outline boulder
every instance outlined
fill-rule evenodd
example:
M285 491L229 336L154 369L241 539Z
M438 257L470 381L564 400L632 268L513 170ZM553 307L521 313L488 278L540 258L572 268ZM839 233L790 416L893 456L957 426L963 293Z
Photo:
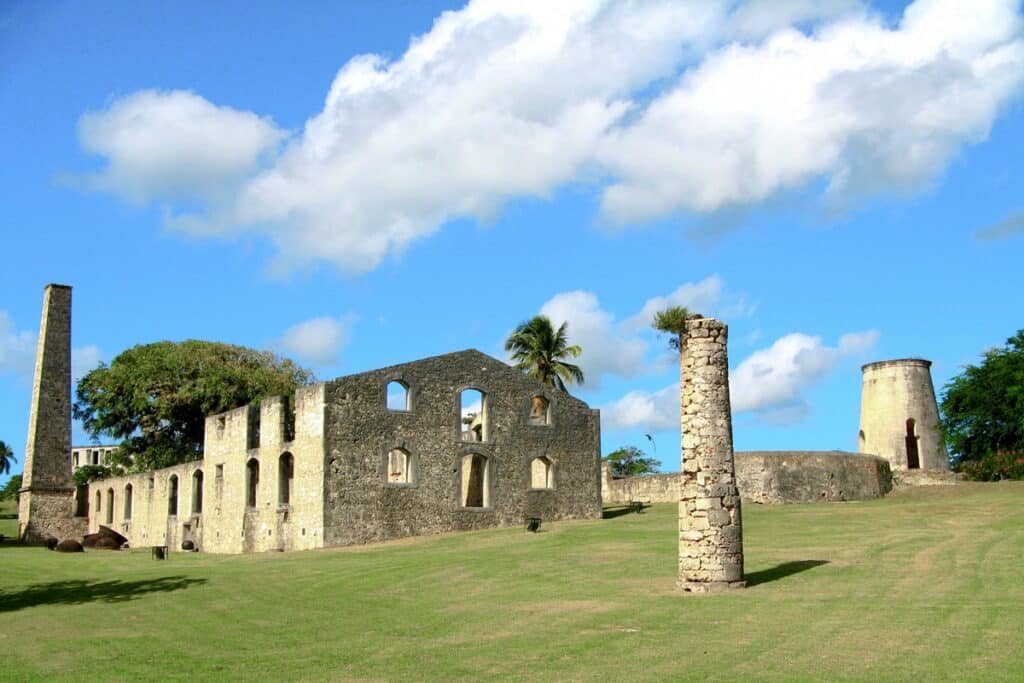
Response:
M59 543L59 539L52 537L48 537L45 542L45 546L48 550L52 551L56 548Z
M101 525L96 533L86 535L83 540L84 547L92 549L101 549L118 550L127 544L128 539L114 530L106 526Z
M68 553L83 552L84 550L83 545L75 539L66 539L61 541L56 545L55 550L58 552Z

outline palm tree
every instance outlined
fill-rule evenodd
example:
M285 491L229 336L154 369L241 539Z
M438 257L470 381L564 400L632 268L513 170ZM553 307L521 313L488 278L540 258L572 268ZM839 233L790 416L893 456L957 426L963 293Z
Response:
M583 372L577 365L567 362L563 359L579 357L582 349L577 345L569 345L567 337L567 323L563 323L556 332L548 316L538 315L518 326L505 342L505 350L510 352L516 368L548 385L567 391L565 381L582 384L584 380Z
M658 311L655 315L652 325L656 330L670 334L669 343L670 348L681 351L685 332L685 323L690 314L687 308L680 306L673 306L662 311Z
M12 462L17 462L10 447L7 446L6 443L0 440L0 474L9 474Z

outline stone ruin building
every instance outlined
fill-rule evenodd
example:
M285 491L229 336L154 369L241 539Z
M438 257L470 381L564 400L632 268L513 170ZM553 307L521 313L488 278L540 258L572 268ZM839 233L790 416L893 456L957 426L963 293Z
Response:
M53 285L46 288L19 525L22 538L35 543L50 537L77 538L104 525L124 535L131 545L180 547L187 541L202 551L227 553L307 549L363 543L407 536L520 524L532 516L546 520L601 517L599 412L566 393L543 384L476 350L461 351L344 377L298 389L293 396L274 398L206 418L203 459L163 469L98 480L75 491L71 478L70 415L70 288Z

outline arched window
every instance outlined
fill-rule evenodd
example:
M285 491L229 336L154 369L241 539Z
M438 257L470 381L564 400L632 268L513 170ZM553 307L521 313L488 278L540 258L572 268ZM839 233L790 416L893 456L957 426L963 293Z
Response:
M915 420L912 418L906 420L906 434L905 441L907 457L907 469L913 469L920 468L920 462L918 446L918 438L915 432Z
M866 439L864 431L860 429L858 436L858 452L863 453L867 451L865 451L866 445Z
M416 485L417 477L416 459L409 452L402 448L393 448L387 455L385 478L386 483L398 485Z
M203 495L204 475L201 469L195 471L192 477L191 513L194 515L202 514L203 510Z
M259 481L259 462L254 458L247 461L246 472L246 505L251 508L256 507L257 495L257 489Z
M123 519L126 521L131 520L132 516L133 500L133 487L129 482L124 489L124 510Z
M403 382L398 380L394 380L388 383L386 397L387 409L391 411L409 411L411 408L409 386Z
M536 395L531 398L531 404L529 420L530 424L539 425L546 425L550 424L550 402L544 395Z
M101 493L98 489L95 494L95 512L98 514L101 510L101 499L102 501Z
M485 441L488 436L486 395L478 389L465 389L460 394L460 432L462 441Z
M489 458L479 454L465 454L461 460L461 502L463 507L470 508L482 508L490 506L489 466Z
M107 492L106 524L112 524L113 522L114 515L113 511L114 507L114 492L112 488L109 488Z
M279 460L278 475L279 475L278 486L279 495L278 500L279 505L289 505L292 497L292 492L294 473L294 459L291 453L285 452L280 456Z
M178 479L177 475L171 475L168 481L168 516L176 516L178 509Z
M544 456L534 458L531 462L531 489L553 489L553 465L550 459Z

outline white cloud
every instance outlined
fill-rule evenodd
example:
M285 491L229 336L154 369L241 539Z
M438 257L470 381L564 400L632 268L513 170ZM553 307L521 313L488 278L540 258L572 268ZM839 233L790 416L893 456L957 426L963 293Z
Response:
M316 318L299 323L287 329L278 345L283 351L297 355L307 362L324 365L330 365L338 362L341 351L347 342L349 334L348 326L349 320L326 317Z
M785 410L789 415L802 415L804 411L794 411L794 407L805 405L801 392L831 372L844 359L861 355L873 347L880 335L876 330L843 335L836 347L825 346L820 337L797 333L788 334L776 340L769 348L756 351L738 365L730 374L730 392L733 412Z
M819 338L797 333L779 338L771 347L757 351L741 362L730 374L730 394L733 413L755 412L759 420L778 425L790 424L804 418L809 411L809 406L801 393L834 370L845 359L861 355L873 347L880 335L875 331L844 334L836 347L824 346ZM639 428L649 431L679 428L679 395L678 382L652 393L641 390L632 391L616 401L601 407L603 429Z
M706 314L719 303L722 294L723 282L719 276L713 275L695 283L685 283L667 296L657 296L647 300L639 313L629 318L623 323L626 328L634 330L651 327L655 313L672 306L682 306L694 313Z
M215 105L192 92L143 90L113 101L105 109L82 115L78 125L78 139L86 151L107 158L107 165L102 171L81 178L88 188L110 191L130 201L144 201L152 199L218 199L244 178L257 170L260 157L275 147L286 135L269 120L252 113Z
M637 428L647 431L678 429L680 424L679 383L675 383L656 392L632 391L616 401L601 407L602 428L611 430Z
M513 3L473 0L463 10L446 12L394 62L377 55L357 55L340 68L320 110L275 154L283 133L266 118L211 103L191 92L137 92L81 119L79 134L84 149L106 158L109 165L89 183L133 200L200 199L206 205L196 213L168 210L166 223L176 230L213 235L247 230L275 242L282 268L324 260L352 273L363 272L457 218L490 219L512 198L549 196L568 183L603 184L602 213L613 222L644 221L682 211L720 215L806 187L827 186L826 198L841 205L863 195L914 190L938 176L963 144L983 140L996 116L1024 83L1024 43L1017 1L966 3L961 0L917 0L894 28L853 1L765 0L708 3L526 0Z
M632 125L612 131L606 139L602 159L616 180L605 191L601 206L608 215L620 221L645 220L682 210L704 213L758 202L822 179L827 185L826 198L841 204L862 195L918 189L941 171L964 143L982 141L1001 107L1020 90L1024 77L1024 42L1016 2L963 3L959 0L921 0L908 7L898 27L889 30L876 17L853 17L818 27L811 35L783 28L756 45L732 44L709 54L695 67L684 72L674 87L659 95Z
M583 368L587 390L596 390L600 385L602 375L608 374L629 377L639 374L646 369L644 360L648 347L647 343L634 335L619 330L612 314L601 309L596 295L581 290L556 295L541 307L540 313L549 317L556 328L567 321L569 342L581 346L583 354L575 361Z
M86 374L97 367L102 359L102 353L98 346L92 345L79 348L73 348L71 354L71 367L72 381L73 385Z
M0 309L0 374L14 374L31 376L33 372L36 346L36 333L24 330L17 330L7 311Z

